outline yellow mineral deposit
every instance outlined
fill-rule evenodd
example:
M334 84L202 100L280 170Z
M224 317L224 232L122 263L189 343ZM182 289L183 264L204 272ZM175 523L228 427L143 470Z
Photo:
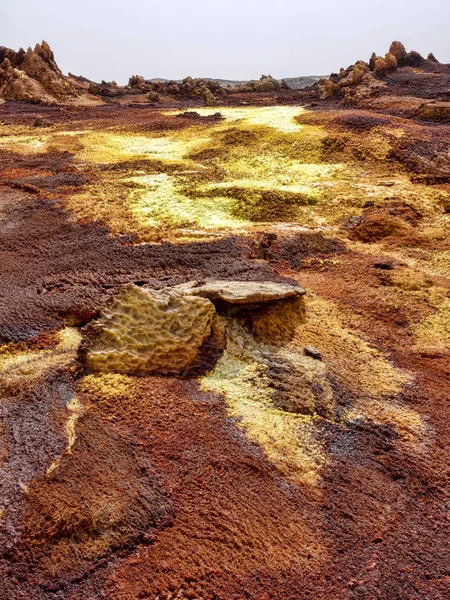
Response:
M141 133L124 130L96 130L64 131L54 126L37 136L34 128L7 126L0 140L0 147L25 154L53 151L71 151L82 172L103 165L116 165L115 169L100 170L90 184L65 199L68 208L81 218L104 222L115 235L135 234L140 242L176 239L182 241L227 234L236 230L243 232L262 226L276 228L279 223L299 223L304 226L333 228L345 219L359 214L365 201L384 202L387 188L379 184L384 176L392 179L396 198L425 210L425 218L422 226L428 236L448 236L448 219L441 218L438 230L429 227L441 212L436 194L425 185L413 184L400 166L386 160L391 149L390 140L405 135L401 127L389 128L375 127L363 136L344 134L331 135L312 114L299 106L203 108L194 109L203 117L220 112L222 120L192 125L184 129ZM329 150L337 143L342 145L339 162ZM165 111L166 118L178 119L179 111ZM433 261L434 252L429 252L429 262ZM442 265L441 258L434 263Z
M77 349L81 339L81 335L78 329L67 327L57 333L57 343L55 347L51 349L35 350L30 350L22 344L8 344L0 348L0 372L4 384L12 386L42 375L50 368L58 366L66 366L75 358Z
M430 350L446 351L450 350L450 298L442 293L434 295L431 302L433 307L433 313L429 316L424 318L414 329L416 340L416 347L419 351Z
M254 341L236 324L231 324L231 330L228 335L227 348L213 370L206 376L201 379L201 385L204 390L217 392L223 394L227 403L229 415L235 418L238 426L244 430L249 439L263 447L267 456L281 471L287 477L314 487L318 481L320 467L324 464L326 457L325 450L317 437L314 425L315 417L296 414L277 409L272 402L269 380L262 364L256 357L263 347Z
M209 116L219 112L224 117L226 122L239 122L245 125L264 125L288 133L300 130L302 126L296 121L296 117L305 109L295 106L272 106L268 107L253 107L231 108L226 107L214 108L197 108L194 110L202 116ZM175 114L170 111L165 114Z
M229 325L226 350L212 371L201 379L202 388L222 393L226 400L229 413L252 441L261 444L267 456L286 477L315 487L320 479L320 471L326 462L327 450L320 438L318 425L323 418L317 414L303 415L281 410L274 405L268 371L260 357L269 352L293 363L301 359L305 345L314 345L323 351L324 368L319 372L311 371L305 361L300 366L312 382L316 376L320 388L327 389L329 376L338 377L341 385L352 394L353 406L343 417L344 421L362 420L393 427L402 441L418 450L425 432L425 427L419 414L400 403L398 398L403 386L411 381L409 374L397 369L380 353L354 332L345 327L337 309L333 304L310 293L305 298L305 304L299 315L291 314L296 305L292 303L289 311L280 304L276 304L255 317L252 326L256 339L236 323ZM300 392L306 396L308 392L307 386ZM329 411L333 402L331 392ZM332 411L328 418L334 419Z
M68 444L63 454L70 454L74 445L76 439L75 430L76 424L80 416L83 412L83 407L79 399L75 395L66 405L69 415L65 427L67 436ZM56 458L48 468L45 474L49 475L58 467L62 456Z

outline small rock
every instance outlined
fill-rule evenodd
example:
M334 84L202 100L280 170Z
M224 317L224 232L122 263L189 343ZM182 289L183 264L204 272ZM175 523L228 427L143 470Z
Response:
M211 107L217 106L219 103L217 99L214 95L209 88L205 87L205 88L202 93L204 102L206 106Z
M320 350L315 347L311 345L307 345L309 346L305 346L304 351L305 355L309 356L317 360L322 360L322 354Z
M49 126L49 122L41 115L37 114L35 118L34 123L33 122L34 127L45 127Z
M373 264L374 268L384 270L393 270L394 268L394 264L391 262L386 262L378 262Z
M160 102L160 97L158 93L153 91L150 91L147 96L148 100L152 102L156 102L156 103Z
M362 219L363 218L359 215L355 216L351 216L346 222L345 225L346 228L351 229L358 227L361 223Z

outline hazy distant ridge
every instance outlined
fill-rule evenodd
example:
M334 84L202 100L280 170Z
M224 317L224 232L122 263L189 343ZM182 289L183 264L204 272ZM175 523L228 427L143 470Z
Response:
M290 89L295 90L304 88L314 84L322 78L322 76L302 76L298 77L291 77L280 80L285 82ZM229 86L234 87L248 82L248 80L232 80L216 78L210 78L204 77L205 81L217 81L221 86L225 87ZM151 82L167 82L171 80L164 78L153 78L148 80ZM178 84L183 81L181 80L175 80Z

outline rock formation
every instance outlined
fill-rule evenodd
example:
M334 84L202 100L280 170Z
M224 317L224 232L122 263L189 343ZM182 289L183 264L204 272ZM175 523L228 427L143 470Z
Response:
M418 53L414 51L407 53L403 43L394 40L385 56L379 56L373 52L368 62L359 61L336 74L331 74L329 78L320 80L318 87L322 99L333 97L341 97L345 103L356 104L360 101L388 94L395 88L405 88L394 90L402 95L416 95L420 97L436 97L446 91L450 82L449 78L450 72L448 65L441 65L431 53L426 60ZM434 74L433 87L427 79L425 87L421 82L421 78L425 79ZM395 76L398 71L399 77Z
M147 374L158 373L169 375L185 374L198 364L203 344L212 336L220 347L220 327L212 299L233 305L269 303L287 298L302 296L307 292L301 287L282 283L262 282L212 281L201 285L193 282L157 291L128 284L119 289L98 320L93 322L86 327L82 353L87 366L91 371Z
M17 52L5 47L0 47L0 97L6 100L15 100L51 104L64 102L77 95L76 89L62 73L55 61L53 52L47 42L43 41L42 44L37 44L34 49L30 48L25 52L22 48Z
M270 75L266 75L262 74L259 80L252 80L241 84L237 86L232 90L235 92L241 93L264 92L273 92L288 88L287 84L284 80L280 81L276 79Z
M395 57L397 61L401 61L402 60L406 57L407 53L405 47L401 42L397 41L393 41L390 47L389 52Z

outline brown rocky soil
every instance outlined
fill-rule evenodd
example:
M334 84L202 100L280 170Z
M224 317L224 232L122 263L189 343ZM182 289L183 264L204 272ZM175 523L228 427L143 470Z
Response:
M36 106L11 102L0 106L0 414L0 597L9 600L255 599L300 600L444 600L450 596L450 407L450 198L449 124L392 107L341 106L335 95L295 117L301 133L273 133L269 126L227 123L227 112L170 114L151 106L39 106L47 125L35 127ZM80 350L81 339L125 284L156 291L192 281L213 299L216 327L202 347L202 367L184 376L89 371ZM177 238L176 230L166 230L151 244L139 218L127 211L127 196L93 196L99 181L108 195L108 182L129 173L164 182L180 175L184 186L224 181L235 150L240 170L244 171L249 150L266 157L269 138L276 150L308 167L310 189L323 195L296 208L299 192L280 188L254 196L233 181L226 203L235 193L239 208L251 200L260 211L245 228L218 229L200 239ZM212 281L227 282L271 282L302 286L307 295L235 304L223 293L211 297ZM210 145L195 151L188 165L162 157L157 161L135 150L134 140L190 141L191 133L203 139L210 132ZM254 107L293 105L312 97L283 90L226 95L228 107L250 100ZM390 50L400 66L385 79L399 97L404 69L432 69L429 65L395 47ZM107 134L133 150L122 159L106 151L94 156ZM271 214L285 201L293 221L281 223ZM87 130L93 150L81 144ZM122 311L136 321L132 304ZM110 215L124 218L120 229ZM251 169L261 168L252 154ZM177 309L166 302L161 311ZM189 172L200 163L200 175ZM277 175L271 162L270 181ZM200 205L205 193L193 197Z

